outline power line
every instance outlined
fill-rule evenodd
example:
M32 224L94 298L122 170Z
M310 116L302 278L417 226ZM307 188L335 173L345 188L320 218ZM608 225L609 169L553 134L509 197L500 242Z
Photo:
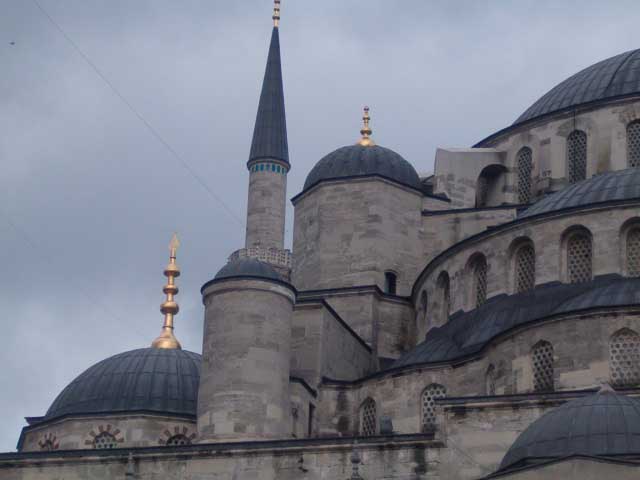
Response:
M33 0L34 3L41 12L91 68L123 103L142 123L147 129L171 154L215 201L220 204L223 208L241 227L244 223L236 214L207 184L204 180L164 138L159 133L144 117L120 92L115 86L102 72L97 66L80 48L59 24L55 20L41 5L37 0Z

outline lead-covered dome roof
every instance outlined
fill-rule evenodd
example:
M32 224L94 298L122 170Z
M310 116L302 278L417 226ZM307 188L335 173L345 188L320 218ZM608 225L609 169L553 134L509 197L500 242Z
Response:
M507 452L500 465L500 470L507 470L546 460L578 455L594 457L623 456L640 456L640 401L614 392L605 388L598 393L571 401L545 414L529 426L517 439Z
M518 124L553 113L565 110L570 110L576 107L606 100L636 95L640 93L640 49L620 54L599 62L586 68L565 80L552 89L538 100L521 115L513 124Z
M573 208L577 208L599 203L640 199L640 168L629 168L629 169L607 172L574 184L539 201L519 215L519 219L541 214Z
M137 412L141 411L190 416L195 416L200 373L201 355L184 350L169 349L143 348L122 353L106 359L90 367L76 378L60 393L46 413L44 421L65 415Z
M420 178L412 165L396 152L387 148L376 145L368 146L357 144L340 148L328 154L317 163L307 176L304 186L305 191L321 181L344 178L370 176L380 176L415 189L421 190Z
M242 277L259 277L274 280L283 281L282 276L269 264L255 258L249 257L242 257L230 261L225 266L221 268L215 276L213 280L219 280L227 278Z

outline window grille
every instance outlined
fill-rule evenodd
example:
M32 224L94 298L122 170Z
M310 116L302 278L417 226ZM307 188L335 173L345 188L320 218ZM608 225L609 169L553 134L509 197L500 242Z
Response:
M628 387L640 384L640 336L627 328L613 335L610 341L610 363L611 383L615 386L623 386Z
M586 234L581 233L570 236L567 245L567 263L568 279L569 283L580 283L590 281L592 277L592 246L590 237Z
M186 435L182 434L178 434L171 436L166 442L166 446L171 446L190 445L191 441Z
M532 358L534 378L534 391L554 391L554 370L553 347L549 342L541 341L534 346L532 350Z
M640 276L640 227L635 227L628 231L627 236L626 252L627 272L629 276L634 277Z
M587 137L586 133L580 130L575 130L567 137L567 153L568 171L569 183L575 183L583 180L586 178L587 144Z
M432 384L426 388L422 395L422 427L424 432L436 430L436 400L446 396L446 390L444 386L436 384Z
M519 203L524 204L529 203L531 200L532 179L531 178L533 169L532 152L530 148L524 147L518 152L517 157L518 193Z
M517 249L515 263L515 274L516 292L523 292L532 289L535 284L535 252L532 245L525 245Z
M94 449L110 449L117 448L117 441L114 435L113 435L105 431L97 435L94 439Z
M640 166L640 121L634 121L627 126L627 144L628 166L631 167L636 167Z
M474 291L476 306L477 307L481 305L486 301L487 291L487 266L485 258L482 256L474 261L473 268Z
M496 375L495 368L492 363L488 368L486 374L486 378L485 382L486 386L486 395L492 396L496 394Z
M361 435L366 436L371 436L376 435L377 431L377 424L376 405L374 400L369 398L364 403L361 408L360 419L360 431Z

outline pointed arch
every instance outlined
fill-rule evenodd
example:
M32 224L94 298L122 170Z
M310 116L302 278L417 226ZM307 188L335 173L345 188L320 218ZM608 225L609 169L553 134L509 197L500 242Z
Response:
M359 413L360 425L360 435L365 436L372 436L376 435L378 431L377 424L377 411L376 402L369 396L361 405Z
M573 130L567 138L567 149L566 153L567 159L567 173L568 181L572 184L586 179L587 169L587 134L581 130Z
M517 182L518 200L520 204L526 204L530 203L532 194L532 183L533 161L532 150L528 147L525 146L519 150L516 156Z
M425 432L434 431L437 426L437 409L436 400L442 398L446 397L446 388L442 385L434 383L425 388L421 396L421 406L422 410L421 414L422 424L422 431Z
M534 390L538 392L549 391L554 391L554 350L552 344L546 340L541 340L534 345L532 349L531 355L534 383Z

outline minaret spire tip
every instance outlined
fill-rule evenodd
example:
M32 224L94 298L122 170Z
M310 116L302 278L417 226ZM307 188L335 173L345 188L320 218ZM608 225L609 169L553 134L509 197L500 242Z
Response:
M173 297L178 294L179 289L175 284L175 280L180 274L180 270L176 262L177 251L180 245L176 232L174 233L169 245L170 254L169 263L165 269L164 274L168 279L167 284L162 288L166 296L166 300L161 305L160 309L164 316L164 322L161 333L152 343L152 348L169 349L181 349L180 343L175 336L173 332L174 328L174 317L179 311L179 307Z
M367 147L375 145L375 142L370 137L372 133L370 126L370 115L369 113L370 109L368 106L364 106L363 111L363 127L360 131L362 138L358 141L358 145Z
M278 28L279 27L280 17L280 8L281 0L274 0L274 9L272 18L274 22L274 27Z

